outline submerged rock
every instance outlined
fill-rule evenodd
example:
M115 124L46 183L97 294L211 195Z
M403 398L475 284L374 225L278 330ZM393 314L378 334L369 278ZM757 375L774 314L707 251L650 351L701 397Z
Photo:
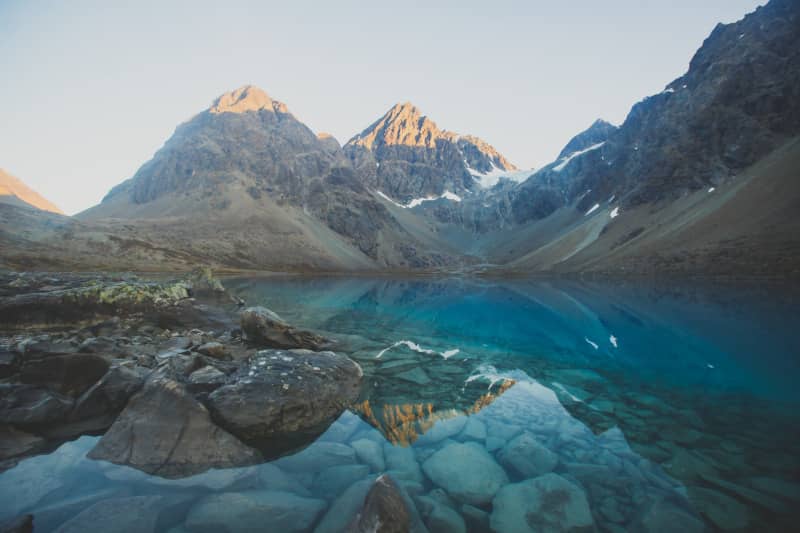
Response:
M366 496L363 507L356 517L347 529L348 533L404 533L410 531L410 515L399 489L390 476L384 474L375 481Z
M86 509L57 529L56 533L82 533L88 531L110 531L132 533L152 533L178 523L188 508L190 497L184 496L133 496L135 497L115 498L101 501Z
M385 470L386 466L384 458L383 447L376 441L368 439L359 439L352 442L351 444L357 455L360 460L370 466L371 469L376 472L381 472Z
M558 456L539 443L534 436L526 432L512 439L501 451L497 456L501 463L525 478L535 477L552 471L558 463Z
M240 325L248 341L258 346L268 348L288 349L299 348L319 350L331 343L327 339L311 332L294 328L269 309L262 307L251 307L244 310L240 316Z
M508 478L505 472L485 450L482 446L475 443L452 443L439 450L423 464L423 469L426 475L437 485L446 490L448 494L462 502L477 505L489 503L501 487L509 482Z
M235 437L213 423L207 409L190 395L181 384L160 374L156 374L147 380L142 390L133 397L119 417L94 448L89 452L88 457L131 466L148 473L170 478L183 477L203 472L211 468L222 468L248 465L258 462L261 458L259 453L241 442Z
M363 373L358 365L347 357L330 352L313 352L305 350L265 350L260 352L229 378L229 382L209 395L207 403L217 423L248 444L264 450L275 451L281 441L309 439L318 436L358 397Z
M497 494L493 501L493 510L490 518L491 528L495 531L534 532L549 531L589 532L594 530L593 518L584 492L577 486L554 473L550 473L539 477L503 487Z
M29 514L26 515L23 515L13 519L0 523L0 533L33 533L33 516Z
M322 500L301 497L287 492L277 491L254 490L244 492L212 494L202 499L190 509L185 524L185 530L194 533L206 533L251 531L300 532L308 531L319 515L326 508L326 503Z

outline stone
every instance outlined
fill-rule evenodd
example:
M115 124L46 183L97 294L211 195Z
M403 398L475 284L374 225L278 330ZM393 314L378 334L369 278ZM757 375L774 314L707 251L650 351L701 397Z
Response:
M39 359L27 360L22 366L20 373L20 381L24 383L43 386L51 390L67 396L78 397L96 382L108 371L110 364L105 358L92 354L68 354L66 355L55 355Z
M500 489L492 503L493 508L490 519L491 529L496 531L530 532L551 531L589 532L594 530L594 523L586 496L579 487L554 473L549 473L542 476L506 486Z
M195 392L201 391L206 392L210 392L225 384L227 379L227 375L211 365L208 365L196 370L189 375L188 382L189 389Z
M115 498L120 498L133 496L131 488L110 488L71 496L51 503L47 502L37 506L35 510L35 523L37 531L54 531L60 526L84 510L100 501Z
M631 530L652 533L672 533L678 531L682 533L698 533L706 531L705 526L701 520L691 514L685 509L666 499L659 499L650 505L635 521Z
M73 399L37 386L22 384L12 384L0 383L0 423L28 426L51 424L65 421L73 405Z
M399 488L389 476L384 474L376 479L366 496L363 507L347 529L348 533L405 533L409 531L411 526L410 514Z
M415 456L414 448L410 447L404 447L400 445L393 445L389 443L385 443L383 448L386 466L389 471L393 473L393 479L398 480L401 478L405 480L417 482L422 482L423 478L422 472Z
M459 437L462 440L472 440L481 441L485 440L487 436L486 425L475 417L468 417L466 424Z
M272 311L263 307L250 307L241 312L240 319L240 326L248 341L260 347L268 348L289 349L300 348L314 350L319 350L331 343L323 337L307 331L296 329L288 324Z
M104 436L88 454L90 458L131 466L147 473L169 478L185 477L203 472L211 468L226 468L253 464L261 461L261 455L213 423L207 409L190 395L181 384L160 374L156 374L148 379L141 391L132 397L127 406Z
M762 492L794 502L800 502L800 483L787 481L780 479L768 477L755 477L749 479L749 484L754 488Z
M368 476L370 470L368 466L363 464L348 464L334 466L327 468L319 473L316 477L312 486L312 490L315 495L323 497L328 500L333 499L350 486Z
M0 523L0 533L33 533L33 515L27 514Z
M500 463L517 473L524 478L536 477L552 471L558 463L558 456L539 443L532 434L526 432L512 439L499 453L498 458Z
M435 484L446 490L449 495L463 503L478 505L489 503L493 498L499 489L509 481L505 472L485 450L482 446L475 443L452 443L439 450L423 464L423 471Z
M218 424L247 444L271 453L286 452L278 445L288 440L315 439L358 398L363 373L360 367L347 357L330 352L263 350L230 377L227 384L217 389L209 395L206 403Z
M431 531L446 533L466 533L466 525L463 518L453 509L443 504L436 504L426 519L426 524Z
M265 490L273 491L288 492L296 494L305 497L310 497L311 494L295 477L287 475L281 468L271 463L265 463L257 467L258 474L259 486Z
M288 533L308 531L327 504L322 500L301 497L287 492L258 490L253 491L220 493L208 495L196 503L189 511L184 526L186 530L192 533L279 531Z
M687 490L689 498L694 508L722 531L742 530L747 529L751 522L751 518L747 508L732 498L722 493L702 487L688 487Z
M417 385L426 385L430 383L431 379L423 369L418 367L413 368L403 372L398 373L393 377L399 379L413 383Z
M381 472L385 470L386 466L384 458L383 447L378 443L369 439L358 439L350 443L360 461L367 464L375 472Z
M24 455L42 449L46 444L46 440L40 437L23 431L8 425L0 424L0 460Z
M199 346L196 351L208 357L223 360L230 360L231 356L226 346L218 342L208 342Z
M523 429L518 426L493 420L489 420L488 425L487 434L492 437L501 439L502 441L507 442L520 433Z
M373 486L373 479L364 479L352 485L348 488L337 498L333 501L328 510L314 530L315 533L340 533L346 530L348 526L356 520L359 513L362 509L367 495Z
M18 354L9 350L0 348L0 379L4 379L16 374L19 370L19 361Z
M444 440L458 435L463 429L467 422L467 416L455 416L455 417L437 420L424 434L419 437L415 444L421 446L436 444Z
M103 377L76 400L75 405L69 417L70 420L82 420L108 414L115 414L121 412L132 395L140 389L144 383L147 371L140 367L135 367L131 365L120 364L113 365Z
M328 442L316 442L296 454L278 459L275 464L282 469L293 472L319 472L325 469L333 466L349 464L355 463L355 451L350 447L344 444Z
M485 446L488 452L492 452L497 450L501 448L505 445L506 441L500 438L492 436L488 436L485 442Z
M168 527L179 522L188 507L191 498L184 496L154 496L150 495L108 499L100 501L84 510L58 528L56 533L82 533L88 531L111 531L123 533L154 533L161 527Z
M489 531L490 523L490 516L487 512L483 510L468 504L464 504L461 508L461 514L465 522L468 531Z

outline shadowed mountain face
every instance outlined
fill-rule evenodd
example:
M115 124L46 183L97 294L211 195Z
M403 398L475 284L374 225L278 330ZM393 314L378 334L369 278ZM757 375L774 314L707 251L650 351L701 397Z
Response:
M585 132L586 142L576 142L580 136L570 142L556 161L520 187L513 204L515 220L519 222L541 218L561 205L579 201L578 209L585 210L615 195L623 208L677 198L690 192L719 185L765 156L788 139L800 133L800 11L797 0L774 0L737 23L718 25L692 59L687 73L669 84L662 93L646 98L634 106L623 124L617 129L608 127L598 131L597 124Z
M462 136L455 133L439 129L437 125L409 102L393 106L385 115L347 143L344 148L365 184L402 204L408 204L415 199L440 197L446 193L462 196L477 189L479 176L494 171L513 171L517 168L489 144L476 137L468 135Z
M0 203L10 204L25 207L32 207L41 210L59 214L63 214L61 210L52 203L30 188L19 179L0 169Z

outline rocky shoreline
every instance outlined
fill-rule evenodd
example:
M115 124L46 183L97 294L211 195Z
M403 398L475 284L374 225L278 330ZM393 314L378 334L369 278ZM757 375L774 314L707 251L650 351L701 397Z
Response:
M197 474L212 468L236 467L262 462L310 443L359 396L362 369L347 357L328 350L335 343L314 333L294 328L266 308L244 308L244 302L229 295L209 271L200 269L181 279L149 281L130 275L0 273L0 469L8 469L25 457L47 452L82 435L104 435L88 457L126 465L166 478L178 478Z

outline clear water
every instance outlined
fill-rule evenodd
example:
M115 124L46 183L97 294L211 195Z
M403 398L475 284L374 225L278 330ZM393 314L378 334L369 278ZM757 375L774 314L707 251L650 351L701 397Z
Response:
M110 507L119 531L128 522L159 531L340 531L348 525L376 474L389 471L410 503L416 531L558 530L587 524L599 531L743 530L748 531L795 531L800 506L800 309L797 290L788 287L614 284L527 281L262 278L228 280L226 284L250 303L266 305L296 325L325 332L366 371L361 401L304 451L261 466L212 472L173 482L83 457L98 438L85 436L48 455L28 459L0 476L0 518L32 511L38 531L52 531L64 523L74 526L99 509L98 502L143 495L152 524L136 520L131 504ZM529 478L568 482L569 490L515 498Z

